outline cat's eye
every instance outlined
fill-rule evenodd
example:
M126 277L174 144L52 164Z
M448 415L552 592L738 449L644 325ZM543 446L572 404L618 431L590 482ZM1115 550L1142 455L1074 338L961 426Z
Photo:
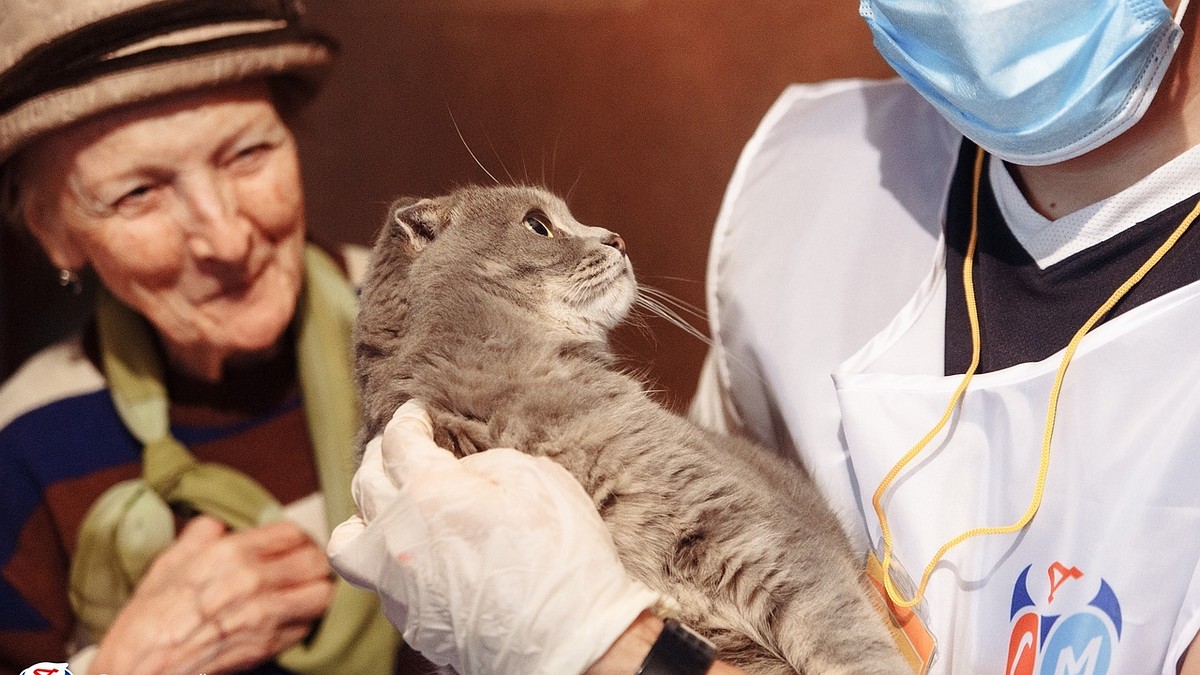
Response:
M526 214L522 222L524 226L533 232L543 237L554 238L554 232L549 219L542 211L535 210Z

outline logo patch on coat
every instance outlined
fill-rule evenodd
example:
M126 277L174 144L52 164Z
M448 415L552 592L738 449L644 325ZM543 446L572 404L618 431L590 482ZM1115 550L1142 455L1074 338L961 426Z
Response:
M1104 579L1093 580L1078 568L1055 562L1046 569L1046 583L1030 583L1029 574L1034 565L1027 566L1019 575L1014 585L1010 614L1011 629L1006 670L1006 675L1108 675L1114 650L1121 636L1122 621L1120 605L1112 588Z

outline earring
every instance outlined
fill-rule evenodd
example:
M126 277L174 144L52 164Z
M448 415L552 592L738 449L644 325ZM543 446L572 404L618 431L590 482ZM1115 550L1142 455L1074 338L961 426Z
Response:
M59 270L59 283L61 287L69 288L73 295L80 295L82 291L82 282L79 276L75 271L63 268Z

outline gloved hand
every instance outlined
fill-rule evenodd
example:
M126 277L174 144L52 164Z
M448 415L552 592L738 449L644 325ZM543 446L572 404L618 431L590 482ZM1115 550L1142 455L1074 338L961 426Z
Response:
M598 659L643 610L661 601L661 596L626 576L608 532L586 493L568 472L550 460L528 456L511 449L494 449L459 460L433 443L430 418L419 405L410 401L399 408L382 435L369 443L351 489L360 512L336 528L327 547L333 567L351 583L380 594L385 613L412 647L437 664L450 665L464 675L489 673L543 675L579 674Z

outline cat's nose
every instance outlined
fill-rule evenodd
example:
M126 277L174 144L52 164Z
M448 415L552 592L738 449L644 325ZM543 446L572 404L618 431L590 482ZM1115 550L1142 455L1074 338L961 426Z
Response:
M626 246L624 240L620 235L613 233L606 238L603 243L616 249L624 256L626 253Z

